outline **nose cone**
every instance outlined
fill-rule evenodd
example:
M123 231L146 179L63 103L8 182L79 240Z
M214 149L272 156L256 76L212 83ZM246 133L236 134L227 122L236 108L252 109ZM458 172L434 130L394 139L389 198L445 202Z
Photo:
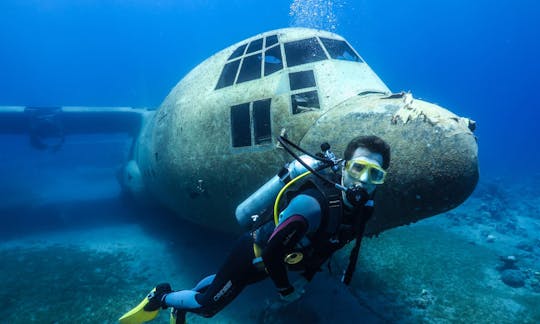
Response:
M302 139L301 145L311 150L317 150L321 142L328 141L336 153L342 154L350 139L360 135L377 135L391 146L391 160L386 182L377 189L375 200L376 205L374 217L368 224L367 235L377 234L387 229L406 224L447 211L457 206L467 199L474 189L478 180L478 151L476 139L473 134L475 123L471 120L460 117L441 107L421 100L413 99L410 93L396 96L367 95L353 97L335 107L320 118Z

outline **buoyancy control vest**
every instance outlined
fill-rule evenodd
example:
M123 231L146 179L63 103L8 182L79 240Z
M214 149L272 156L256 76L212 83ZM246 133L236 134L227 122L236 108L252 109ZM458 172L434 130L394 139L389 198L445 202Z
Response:
M366 225L373 212L373 201L370 197L366 197L365 202L362 206L351 208L345 205L342 197L342 191L312 175L309 175L288 189L279 203L280 212L286 208L292 199L300 194L306 194L316 198L321 208L321 220L318 229L313 233L306 235L309 242L300 242L297 248L297 253L302 253L302 262L290 264L288 269L295 270L304 270L303 268L318 267L328 259L335 252L353 240L357 240L355 246L351 252L348 268L342 279L347 285L350 281L357 260L360 241ZM275 227L274 222L269 222L252 232L256 245L262 249L264 248ZM329 172L326 176L333 177L335 182L339 181L339 174ZM343 279L349 277L348 281Z
M371 215L372 206L368 207L364 206L355 208L350 208L344 204L341 191L313 176L309 176L297 189L288 194L289 198L284 204L286 205L297 195L304 192L310 193L318 200L322 214L320 226L316 232L307 236L313 244L319 246L326 245L330 245L334 246L336 250L341 248L358 236L358 232ZM337 173L331 176L338 178ZM332 179L337 182L340 179ZM366 203L370 200L366 199Z

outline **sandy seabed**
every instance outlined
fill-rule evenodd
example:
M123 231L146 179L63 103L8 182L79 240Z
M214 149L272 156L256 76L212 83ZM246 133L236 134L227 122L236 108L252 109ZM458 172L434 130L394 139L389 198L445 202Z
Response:
M210 320L189 314L188 323L389 323L539 323L540 316L540 217L533 206L539 206L537 194L522 190L513 194L486 183L466 203L451 212L421 222L382 233L378 238L365 239L352 287L345 287L336 279L343 266L338 260L332 262L333 276L325 268L307 288L303 300L287 305L281 304L271 283L267 281L247 288L245 292L223 311ZM0 309L0 323L117 323L117 318L137 304L157 282L170 282L174 289L190 288L199 280L217 269L234 241L234 237L212 232L178 221L156 222L156 216L140 221L120 222L21 235L0 242L0 276L4 283L0 295L3 305ZM154 323L168 323L168 311L162 311Z

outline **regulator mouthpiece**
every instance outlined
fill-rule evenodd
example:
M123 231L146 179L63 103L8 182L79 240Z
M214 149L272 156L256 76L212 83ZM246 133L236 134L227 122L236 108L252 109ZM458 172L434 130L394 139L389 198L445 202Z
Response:
M355 207L361 206L365 204L369 199L369 195L367 191L359 185L355 185L348 188L347 189L345 193L348 202Z

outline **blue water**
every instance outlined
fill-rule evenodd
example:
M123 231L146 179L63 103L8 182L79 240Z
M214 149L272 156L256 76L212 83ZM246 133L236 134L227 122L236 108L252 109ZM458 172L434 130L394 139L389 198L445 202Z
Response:
M454 291L440 282L446 275L460 277L461 256L474 246L475 250L463 258L469 262L482 258L483 265L472 264L469 280L490 287L500 284L497 274L492 281L474 277L476 267L487 266L495 272L498 257L525 252L516 246L521 239L532 247L524 266L540 272L540 225L528 227L517 218L538 219L539 171L540 106L537 94L540 84L540 2L532 0L464 1L333 0L275 1L236 0L224 1L82 0L78 1L0 0L0 106L127 106L157 108L175 84L194 67L219 50L261 32L291 26L319 28L335 32L345 37L393 92L411 91L415 97L436 103L476 122L481 176L477 195L442 221L477 235L477 241L459 241L451 260L442 260L450 253L443 249L456 239L452 236L430 237L432 228L401 229L385 241L368 241L367 264L360 267L366 291L359 299L375 301L368 305L381 314L388 313L390 319L415 318L410 314L399 314L403 309L378 297L383 289L387 298L400 289L401 273L377 277L378 271L385 271L386 260L371 263L381 250L397 260L395 268L410 268L410 274L422 269L405 262L418 255L395 256L386 241L423 255L426 264L450 263L458 266L440 270L432 286ZM130 139L119 135L75 136L67 140L58 152L38 151L29 146L26 136L0 135L0 204L4 210L0 239L18 238L19 234L79 228L99 228L105 222L122 224L132 216L116 198L121 192L115 173L129 155ZM117 290L101 314L111 322L152 283L167 278L184 283L174 267L155 274L151 258L143 280L138 276L116 279ZM86 253L70 246L61 248L62 257L47 256L44 260L52 267L41 271L52 276L43 280L39 290L46 292L58 283L57 270L68 276L76 272ZM208 272L217 266L189 248L192 240L175 232L165 234L154 228L147 230L151 237L164 239L175 256L187 254L194 263L189 280L196 280L201 266ZM90 254L89 276L97 276L91 284L103 281L102 274L108 271L129 271L133 258L124 255L125 241L118 238L118 262L110 261L108 256ZM87 323L95 310L81 301L68 316L57 318L49 314L65 310L60 299L52 309L40 309L32 321L86 322L73 315L84 312ZM0 257L13 260L11 268L0 264L0 273L13 276L21 270L31 279L34 271L40 271L39 261L30 267L18 251L0 249ZM26 323L27 317L11 314L9 307L32 308L32 296L0 292L0 297L12 305L0 312L0 323L4 323L4 316L15 322ZM524 305L538 304L540 294L532 284L539 281L528 271L527 292L521 291ZM486 252L475 248L489 235L502 236L508 232L510 242L496 238L497 247ZM245 322L246 315L234 307L219 320ZM106 285L93 292L81 291L82 296L108 294ZM428 258L427 244L440 253L434 261ZM6 284L10 291L23 291L17 281ZM8 208L27 203L24 215ZM42 253L30 249L23 252L41 259ZM446 298L440 291L430 291L442 301ZM503 302L516 296L504 291ZM431 241L422 245L418 237L429 237ZM62 258L75 258L63 268ZM211 249L214 255L226 252L216 247ZM326 297L325 285L317 297ZM461 304L457 310L476 308ZM316 308L318 300L304 306ZM479 311L469 318L483 318ZM143 217L139 222L156 223ZM22 299L28 302L21 307L17 302ZM82 284L71 277L75 286ZM482 223L484 215L492 218ZM540 315L532 312L533 321ZM299 313L289 308L290 315Z
M534 173L540 161L536 139L538 135L536 124L540 114L535 94L540 84L540 24L537 18L540 13L540 4L533 0L511 1L448 1L444 2L408 1L305 1L295 10L293 1L280 0L271 2L247 1L21 1L8 0L0 2L0 105L79 105L157 107L170 90L188 71L210 55L231 44L260 32L288 26L306 26L332 30L346 37L393 91L410 90L416 96L442 105L461 115L477 120L482 175L505 175L508 165L518 163L520 174ZM308 10L308 4L320 6L320 10ZM326 17L314 16L305 11L323 13Z

